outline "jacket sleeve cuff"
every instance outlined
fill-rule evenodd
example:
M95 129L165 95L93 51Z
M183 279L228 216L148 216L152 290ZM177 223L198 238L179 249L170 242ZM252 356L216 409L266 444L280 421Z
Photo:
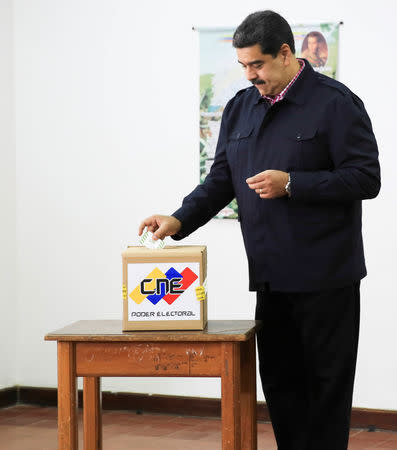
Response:
M291 200L306 201L320 201L327 197L323 192L323 186L329 183L330 173L326 171L318 171L314 172L304 171L300 171L296 172L290 172L290 176L291 182L290 186L291 194Z
M181 228L178 233L175 234L171 236L172 239L177 241L181 240L186 237L189 233L186 234L185 232L183 222L184 224L184 219L183 215L179 209L170 216L174 217L180 221L182 225Z
M294 200L304 200L305 196L306 185L304 175L302 178L302 172L290 172L290 191L291 193L290 198Z

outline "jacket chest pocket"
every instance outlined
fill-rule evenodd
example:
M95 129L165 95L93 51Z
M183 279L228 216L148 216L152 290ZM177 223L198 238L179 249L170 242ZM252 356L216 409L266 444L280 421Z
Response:
M320 140L316 129L310 129L302 132L298 131L288 137L293 141L297 152L297 160L299 169L304 170L317 170L330 168L331 162L326 148Z
M237 157L237 153L246 153L248 150L251 142L251 138L253 134L253 128L252 126L245 129L238 131L233 131L230 135L227 146L227 154L230 162Z

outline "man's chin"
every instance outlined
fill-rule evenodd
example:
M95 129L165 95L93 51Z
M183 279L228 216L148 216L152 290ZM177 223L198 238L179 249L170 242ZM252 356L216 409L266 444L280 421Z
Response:
M255 86L258 90L259 92L262 96L267 95L266 90L264 86L265 85L255 85Z

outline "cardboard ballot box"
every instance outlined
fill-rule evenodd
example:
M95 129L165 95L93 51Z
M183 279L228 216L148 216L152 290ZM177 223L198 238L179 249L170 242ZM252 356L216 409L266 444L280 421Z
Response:
M144 330L201 330L205 328L207 321L207 295L198 295L199 287L204 285L206 279L207 263L207 252L205 246L168 246L162 249L149 249L145 247L130 247L122 253L123 269L123 331Z

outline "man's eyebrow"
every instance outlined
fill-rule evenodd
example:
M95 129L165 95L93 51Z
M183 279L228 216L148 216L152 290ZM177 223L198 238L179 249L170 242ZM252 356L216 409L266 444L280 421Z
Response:
M238 63L242 65L248 66L257 64L262 63L265 61L263 60L257 59L259 60L255 60L250 62L246 64L245 64L238 60Z

